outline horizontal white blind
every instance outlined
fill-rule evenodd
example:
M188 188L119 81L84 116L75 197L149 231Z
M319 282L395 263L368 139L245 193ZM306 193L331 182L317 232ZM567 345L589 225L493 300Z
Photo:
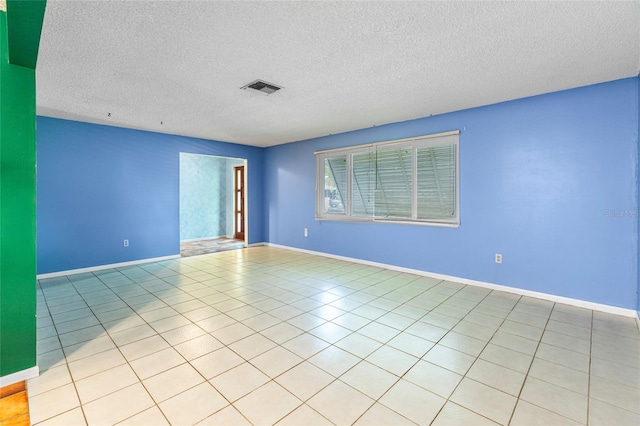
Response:
M439 137L427 136L356 147L350 150L344 149L317 153L318 163L317 185L318 189L316 216L321 219L352 220L379 220L457 225L459 221L458 192L458 131L446 133Z

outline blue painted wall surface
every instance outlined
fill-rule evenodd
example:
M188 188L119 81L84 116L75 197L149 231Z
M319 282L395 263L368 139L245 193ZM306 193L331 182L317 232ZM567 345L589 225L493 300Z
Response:
M229 167L227 163L231 160L221 157L181 153L180 158L180 240L188 240L223 236L227 236L227 220L233 220L232 216L227 216L227 204L233 203L233 197L228 197L230 193L228 171Z
M636 208L638 196L635 173L638 144L638 116L637 81L633 78L410 121L392 124L268 148L265 155L266 202L268 242L373 261L633 309L637 306L637 218L624 214ZM321 222L314 220L315 172L314 151L447 131L460 129L460 175L461 225L458 229L410 225ZM494 264L494 253L503 254L503 265ZM309 228L309 238L303 236L304 227Z
M263 149L234 144L42 117L37 118L37 240L38 274L179 254L179 152L185 152L248 159L248 186L250 209L248 218L250 243L264 241L263 228ZM129 239L130 247L123 247L123 239Z

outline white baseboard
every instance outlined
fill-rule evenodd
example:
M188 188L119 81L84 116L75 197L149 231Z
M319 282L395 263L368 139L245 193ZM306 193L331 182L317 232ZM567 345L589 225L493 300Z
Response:
M258 243L245 244L245 247L252 247L265 246L270 244L268 243L262 242L258 242Z
M397 266L354 258L336 255L270 243L265 243L265 245L272 247L316 255L372 266L444 280L457 282L463 284L492 289L541 299L574 306L629 317L634 317L638 318L638 312L633 309L624 308L555 295L546 293L538 292L464 278Z
M162 261L180 258L179 254L161 257L149 258L132 261L110 264L84 268L41 274L37 274L36 278L39 279L53 278L63 276L109 269L130 266L147 263Z
M16 383L34 378L39 376L39 369L37 365L28 369L19 371L5 376L0 377L0 388Z

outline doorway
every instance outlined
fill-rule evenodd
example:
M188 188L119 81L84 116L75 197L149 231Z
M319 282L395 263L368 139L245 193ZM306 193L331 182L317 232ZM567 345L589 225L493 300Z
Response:
M246 159L186 153L180 153L180 256L189 256L242 248L246 246L246 195ZM236 172L240 167L241 173Z

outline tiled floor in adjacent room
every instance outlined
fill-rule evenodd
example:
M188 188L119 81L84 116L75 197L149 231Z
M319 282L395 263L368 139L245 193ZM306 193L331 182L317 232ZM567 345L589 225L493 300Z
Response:
M640 424L640 336L634 319L536 299L275 248L257 247L42 280L38 289L38 360L41 376L28 382L31 421L36 424L228 425L257 424L315 425L324 424L393 425L577 424L604 425Z

